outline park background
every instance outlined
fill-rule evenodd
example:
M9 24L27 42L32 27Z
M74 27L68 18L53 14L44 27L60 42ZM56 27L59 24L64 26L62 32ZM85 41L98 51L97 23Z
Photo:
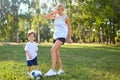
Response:
M120 80L120 43L119 45L120 39L120 0L0 0L0 80L31 80L29 76L27 74L27 69L25 57L24 47L26 42L28 41L27 36L27 32L31 29L35 30L36 34L37 34L36 38L36 42L38 42L38 53L39 71L40 69L44 75L50 68L51 64L50 50L52 46L52 37L54 29L53 20L46 20L42 17L49 12L55 9L56 5L60 2L64 3L65 7L65 13L69 16L71 20L72 32L72 36L73 44L69 44L65 43L65 44L61 46L61 50L60 50L64 68L65 72L66 73L62 75L58 75L54 77L44 77L40 80ZM58 67L56 69L58 72Z
M56 5L60 2L64 3L65 7L65 13L69 16L71 20L72 32L72 39L74 43L104 43L108 44L111 43L116 44L114 43L120 42L120 1L118 0L0 0L0 41L5 42L26 42L27 40L27 34L28 30L33 29L36 31L37 35L36 41L39 42L52 42L52 37L54 29L53 20L46 20L42 17L49 12L50 12L55 9Z

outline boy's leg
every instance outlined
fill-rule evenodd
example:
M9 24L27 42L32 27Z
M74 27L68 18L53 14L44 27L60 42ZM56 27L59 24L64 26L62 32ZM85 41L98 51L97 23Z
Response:
M31 72L32 70L32 60L28 60L27 63L28 68L28 72Z
M38 70L38 66L37 57L36 57L32 60L34 67L35 68L33 69Z
M36 67L33 69L38 70L38 65L33 66Z
M32 66L28 66L28 72L31 72L32 70Z
M32 66L28 66L28 76L30 76L33 80L33 77L31 73L32 69Z

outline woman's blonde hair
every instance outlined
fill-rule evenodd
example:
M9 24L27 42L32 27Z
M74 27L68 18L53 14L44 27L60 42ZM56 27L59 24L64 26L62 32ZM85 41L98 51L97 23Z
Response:
M56 6L59 7L64 10L62 11L64 11L65 7L63 3L60 3Z

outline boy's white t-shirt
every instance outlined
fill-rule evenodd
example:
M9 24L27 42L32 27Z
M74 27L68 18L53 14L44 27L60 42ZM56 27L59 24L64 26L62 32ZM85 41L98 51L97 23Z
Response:
M29 52L29 53L32 57L32 59L29 59L28 55L26 53L26 60L30 60L34 59L37 55L37 53L38 47L36 42L27 42L25 46L25 49L24 50Z

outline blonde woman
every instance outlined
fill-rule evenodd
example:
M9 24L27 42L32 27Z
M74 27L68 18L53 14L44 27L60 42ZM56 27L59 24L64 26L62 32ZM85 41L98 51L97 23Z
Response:
M65 43L65 41L66 39L68 43L72 43L71 36L71 29L70 18L65 14L64 13L64 5L61 3L57 5L56 10L53 11L49 13L44 16L45 19L55 19L54 24L55 29L53 37L53 43L54 43L51 49L52 66L50 70L44 75L47 76L53 76L59 74L63 74L64 72L61 59L60 56L60 51L59 53L60 47L61 45ZM58 72L55 71L56 63L57 62L59 66L59 68L60 68Z

